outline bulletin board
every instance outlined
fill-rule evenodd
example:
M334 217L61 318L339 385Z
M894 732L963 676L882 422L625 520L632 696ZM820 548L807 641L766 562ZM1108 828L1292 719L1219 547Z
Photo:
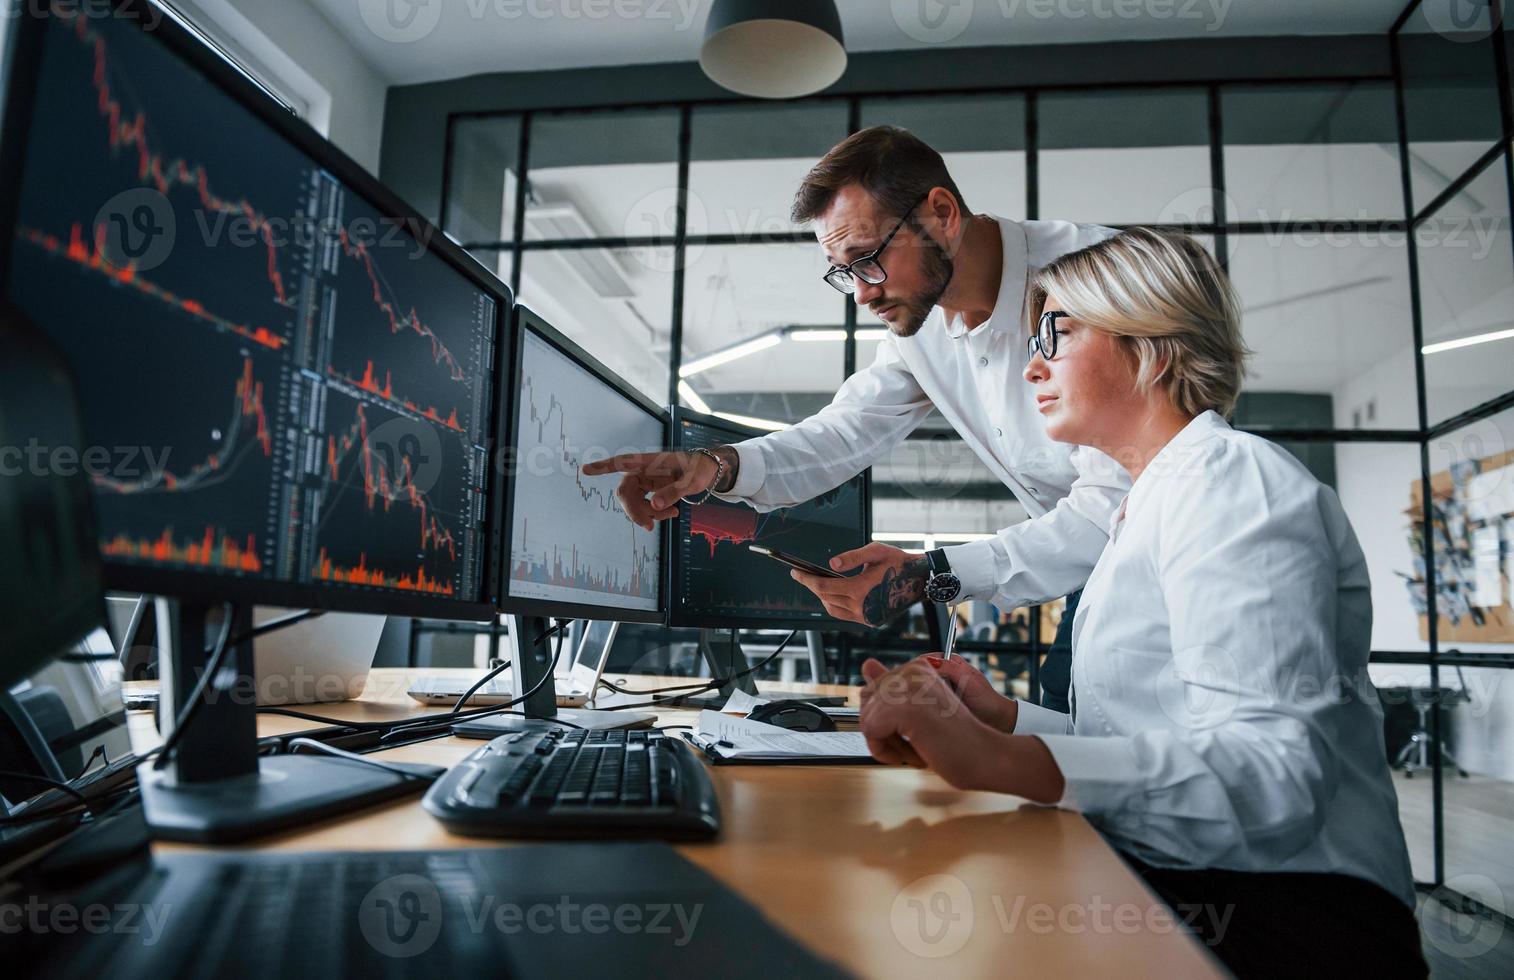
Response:
M1431 477L1432 532L1435 536L1437 632L1440 643L1514 643L1514 598L1511 594L1511 580L1514 576L1514 451L1456 465ZM1420 638L1429 639L1423 543L1425 533L1420 480L1410 484L1409 539L1414 555L1414 574L1406 583L1420 622Z

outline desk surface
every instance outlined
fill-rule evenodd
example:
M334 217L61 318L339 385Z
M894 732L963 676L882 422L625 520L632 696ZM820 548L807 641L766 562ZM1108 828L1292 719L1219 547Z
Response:
M723 835L713 843L678 845L679 851L758 907L775 923L818 953L865 977L914 976L936 968L955 976L1094 974L1220 976L1207 952L1172 923L1162 906L1081 816L996 794L957 791L933 774L898 766L768 767L720 766L711 769L723 814ZM260 850L418 849L499 845L451 834L420 808L418 795L251 845ZM375 669L362 700L303 707L313 713L346 720L381 720L424 711L404 691L417 671ZM482 744L478 741L447 737L385 751L384 758L451 765ZM150 713L131 713L133 746L141 752L159 741ZM258 733L268 735L310 729L310 722L262 714ZM856 688L787 684L788 689L856 696ZM667 709L659 714L659 724L691 723L694 712ZM656 687L658 678L630 678L629 686ZM188 845L158 844L159 849L188 849Z

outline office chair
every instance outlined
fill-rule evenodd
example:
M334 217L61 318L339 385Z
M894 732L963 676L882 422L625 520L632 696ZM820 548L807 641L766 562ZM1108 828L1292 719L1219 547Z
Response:
M1394 761L1394 768L1401 769L1407 778L1412 778L1415 773L1433 768L1432 753L1435 740L1428 724L1428 716L1431 710L1441 707L1452 708L1459 704L1470 703L1471 699L1467 689L1461 667L1456 665L1459 689L1412 688L1411 700L1417 713L1416 727ZM1458 765L1443 736L1438 747L1442 766L1453 770L1464 779L1469 773ZM1455 649L1447 653L1460 653Z

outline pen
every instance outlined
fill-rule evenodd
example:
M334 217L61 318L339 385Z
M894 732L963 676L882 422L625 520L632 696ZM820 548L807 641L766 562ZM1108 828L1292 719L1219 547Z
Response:
M953 654L958 626L958 620L955 614L954 607L948 607L949 621L946 634L943 655L943 660L950 660Z

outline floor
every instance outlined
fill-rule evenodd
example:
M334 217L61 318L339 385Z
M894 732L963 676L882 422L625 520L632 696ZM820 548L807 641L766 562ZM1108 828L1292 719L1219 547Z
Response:
M1514 915L1514 783L1476 775L1462 778L1449 771L1444 774L1445 854L1447 886ZM1419 905L1423 946L1433 977L1444 980L1514 977L1514 924L1455 911L1422 894ZM1432 820L1432 781L1426 773L1409 778L1395 771L1394 780L1400 803L1400 815L1416 880L1433 881Z

